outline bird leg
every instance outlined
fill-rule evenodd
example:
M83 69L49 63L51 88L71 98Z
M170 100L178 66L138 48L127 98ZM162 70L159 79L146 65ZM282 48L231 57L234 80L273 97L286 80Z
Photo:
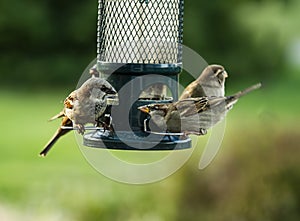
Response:
M114 129L111 123L112 123L112 119L110 115L109 114L105 114L102 118L98 119L96 125L98 128L101 125L102 128L103 126L104 132L109 131L109 132L112 137L113 132L114 134Z
M199 136L204 135L208 134L207 133L207 130L203 128L201 128L200 127L199 132L193 132L195 131L192 132L188 131L184 132L185 137L186 136L192 134Z
M207 130L203 128L201 128L200 127L199 132L195 132L192 134L198 135L196 136L205 135L207 134Z
M207 134L207 130L203 128L200 128L199 135L206 135Z
M83 124L76 124L75 123L74 128L77 128L78 133L82 135L85 133L85 128Z
M173 141L172 136L170 135L166 135L166 136L169 140L170 142Z

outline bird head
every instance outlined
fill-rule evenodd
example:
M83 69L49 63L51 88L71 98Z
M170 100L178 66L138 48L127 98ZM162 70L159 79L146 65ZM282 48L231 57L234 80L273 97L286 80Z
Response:
M84 100L89 97L97 99L103 99L107 97L107 95L116 95L117 93L116 91L111 84L104 79L100 78L99 78L94 77L90 78L81 85L81 87L76 90L77 92L77 96L78 100Z
M165 119L168 112L168 105L166 104L161 104L153 103L155 104L151 104L139 107L137 108L141 111L151 117L146 119L148 120L148 126L149 127L151 131L160 131L165 132L167 129L166 119Z
M215 64L214 64L206 67L201 74L199 78L199 81L206 82L210 81L215 82L222 85L225 81L225 80L228 76L228 75L223 66Z
M100 86L100 90L106 94L111 95L116 95L117 93L115 89L107 82L105 82Z
M158 115L165 116L167 114L168 108L169 108L167 104L161 104L153 103L155 104L151 104L139 107L137 108L142 112L148 114L152 116L153 115Z
M204 74L205 73L211 77L216 79L219 84L222 85L224 84L225 80L228 76L228 74L225 70L223 66L214 64L215 65L210 65L204 70Z

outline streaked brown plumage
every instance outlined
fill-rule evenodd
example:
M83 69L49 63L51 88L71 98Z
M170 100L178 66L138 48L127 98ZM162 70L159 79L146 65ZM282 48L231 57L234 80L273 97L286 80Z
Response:
M72 129L62 129L63 126L74 128L72 127L77 127L79 133L82 134L85 132L84 125L88 123L99 124L98 120L104 113L106 109L107 105L107 94L116 94L115 89L105 80L100 78L92 77L83 83L81 87L71 93L64 101L64 107L62 111L50 119L51 120L57 119L62 117L62 122L60 126L54 135L46 145L39 155L45 156L58 139L62 136L70 131Z
M78 133L83 134L84 132L84 125L88 123L97 124L98 119L103 115L106 109L107 105L107 95L112 94L110 95L115 95L116 93L115 89L105 80L101 78L93 77L82 84L80 88L75 91L75 96L70 96L76 98L72 102L72 108L65 108L65 115L73 121L73 125L78 128Z

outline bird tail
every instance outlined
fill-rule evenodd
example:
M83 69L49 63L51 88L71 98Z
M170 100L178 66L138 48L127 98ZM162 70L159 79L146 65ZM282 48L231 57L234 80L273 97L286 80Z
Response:
M231 108L233 104L235 104L239 98L255 90L259 89L262 85L261 83L257 83L257 84L251 86L243 90L238 92L235 94L231 96L228 96L226 100L227 106L226 104L227 108Z
M256 83L258 84L252 85L252 86L245 89L239 92L234 95L233 96L237 99L255 90L259 89L262 85L261 83Z
M61 134L61 130L63 129L59 128L50 140L45 146L43 150L41 151L39 155L43 157L45 157L49 151L56 142L62 135Z
M73 129L62 129L62 127L59 127L53 136L50 140L45 146L43 150L41 151L39 155L43 157L45 157L49 151L59 138L67 133ZM62 122L61 126L68 126L73 127L73 123L68 117L64 117L62 120Z
M53 121L54 120L62 117L65 116L64 111L61 111L61 112L50 118L48 121Z

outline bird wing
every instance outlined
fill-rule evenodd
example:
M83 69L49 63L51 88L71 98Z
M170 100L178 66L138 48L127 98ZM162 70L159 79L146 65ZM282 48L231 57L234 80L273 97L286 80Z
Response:
M251 86L243 90L238 92L231 96L227 96L226 99L226 101L227 105L225 105L229 108L234 104L236 103L239 98L255 90L259 89L262 85L261 83L257 83L257 84Z
M202 97L206 96L204 90L198 80L196 80L194 81L188 85L182 93L179 99L180 100L187 99L192 97L194 98L198 97Z
M177 102L176 103L175 105L177 110L180 112L180 116L182 117L186 117L197 114L204 111L208 108L209 108L209 101L207 97L201 97L199 98L190 98L181 100Z

